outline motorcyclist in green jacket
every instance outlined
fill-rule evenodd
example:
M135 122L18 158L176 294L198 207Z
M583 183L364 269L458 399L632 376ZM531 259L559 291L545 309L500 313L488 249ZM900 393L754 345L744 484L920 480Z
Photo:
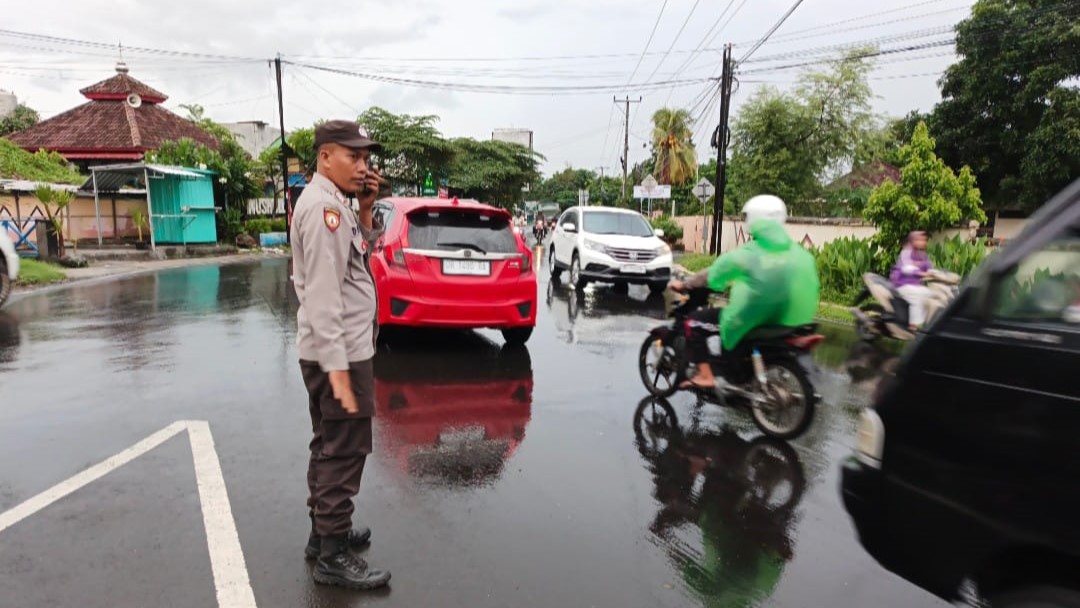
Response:
M749 332L758 327L776 325L795 327L811 323L817 311L819 299L819 281L814 257L788 235L783 226L787 218L787 206L778 196L760 195L750 199L744 207L745 220L753 240L742 246L718 257L711 266L684 281L674 280L669 285L675 291L706 287L719 293L731 286L729 304L724 309L706 308L693 312L689 318L690 332L687 348L690 361L697 365L697 374L682 386L715 390L717 382L709 362L708 338L719 334L723 352L734 349Z

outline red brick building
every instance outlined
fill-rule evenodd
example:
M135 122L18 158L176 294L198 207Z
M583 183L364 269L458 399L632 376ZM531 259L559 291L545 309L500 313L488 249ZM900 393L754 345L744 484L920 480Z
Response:
M41 122L31 128L9 135L8 139L30 152L41 149L57 152L83 169L95 165L142 160L146 152L157 149L162 142L187 137L217 150L217 140L194 124L161 106L168 96L130 76L126 64L119 62L114 76L80 90L88 102Z

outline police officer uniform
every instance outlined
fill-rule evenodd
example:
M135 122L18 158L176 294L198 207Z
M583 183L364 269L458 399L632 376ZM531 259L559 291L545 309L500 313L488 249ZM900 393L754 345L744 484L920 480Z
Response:
M302 376L308 392L313 434L307 479L309 490L308 507L313 527L306 553L309 558L317 558L316 581L361 588L367 587L318 578L328 556L365 545L370 535L369 529L352 527L353 500L359 489L365 461L372 448L372 417L375 413L373 362L377 332L377 290L370 271L369 257L378 234L360 224L347 196L328 178L316 172L296 203L291 231L294 287L299 300L297 340ZM352 148L379 148L354 121L330 121L316 130L316 148L326 143L337 143ZM348 370L359 411L348 413L333 393L328 372ZM339 568L343 573L352 565L367 568L363 560L341 554ZM389 579L389 573L370 571L379 579Z

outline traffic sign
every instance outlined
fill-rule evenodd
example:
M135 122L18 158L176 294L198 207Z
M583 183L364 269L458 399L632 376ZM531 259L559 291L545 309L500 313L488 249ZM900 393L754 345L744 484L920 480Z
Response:
M715 188L710 180L704 177L694 186L694 194L704 203L714 194Z

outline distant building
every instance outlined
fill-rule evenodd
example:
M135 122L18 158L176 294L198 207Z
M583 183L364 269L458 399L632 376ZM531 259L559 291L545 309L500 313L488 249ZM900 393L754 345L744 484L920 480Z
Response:
M35 152L39 149L57 152L83 169L89 166L127 161L142 161L146 152L156 150L163 142L189 138L216 150L220 144L215 138L191 122L162 107L167 95L130 76L126 64L118 62L115 76L79 90L89 101L19 132L9 135L8 139L28 151Z
M492 140L514 143L527 147L531 150L533 149L533 131L529 129L514 129L495 129L492 134Z
M4 118L12 114L18 105L18 101L16 95L12 92L0 89L0 119Z
M272 146L276 145L281 134L280 129L274 128L264 121L253 120L221 124L236 137L238 142L244 150L254 158L258 158L261 153Z

